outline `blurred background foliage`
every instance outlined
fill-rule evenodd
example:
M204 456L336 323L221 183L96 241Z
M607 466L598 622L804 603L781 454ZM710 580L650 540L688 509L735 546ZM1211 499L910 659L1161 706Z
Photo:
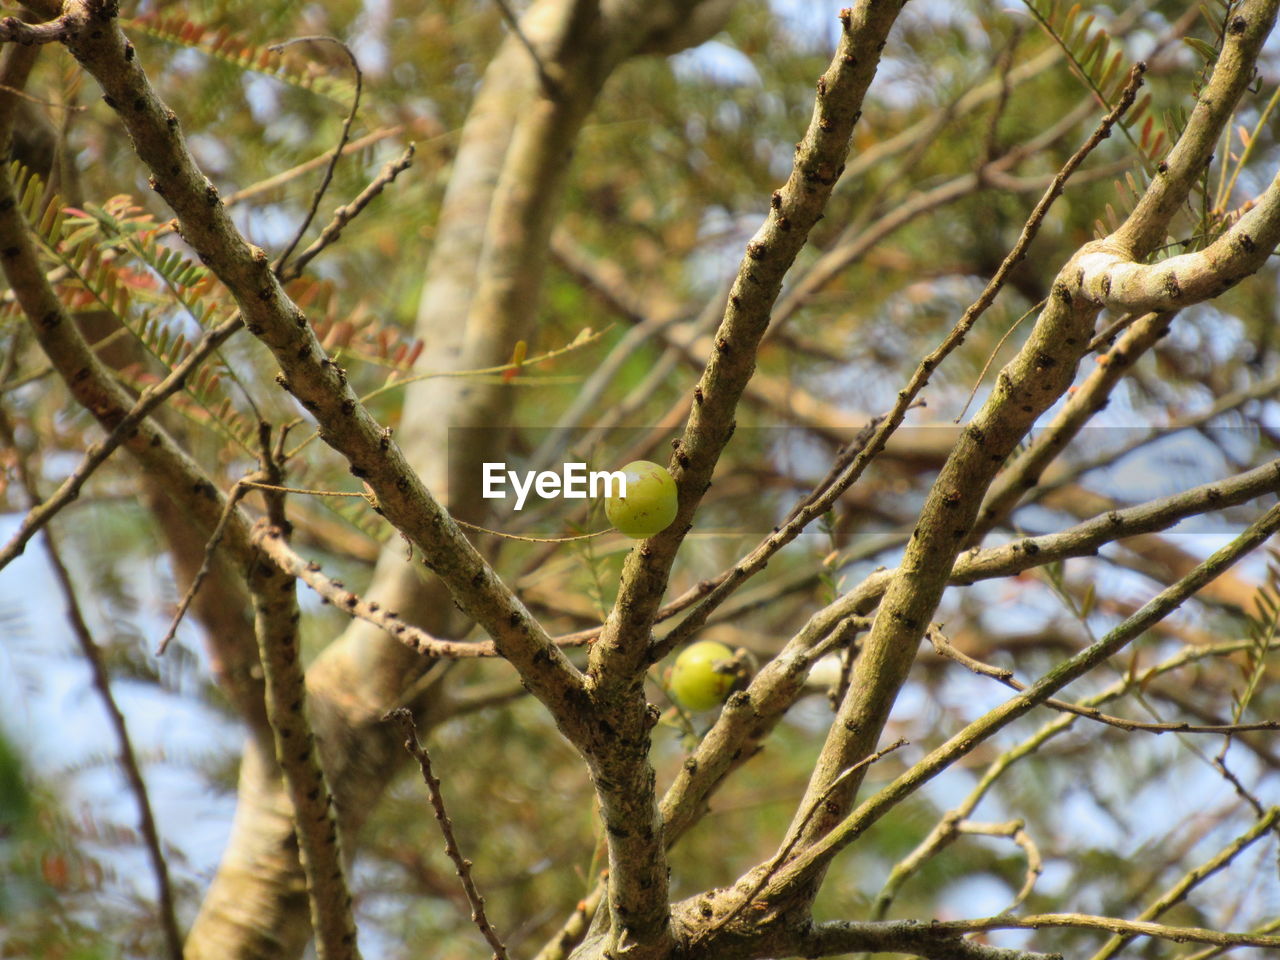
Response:
M672 580L675 594L734 562L823 471L837 447L882 409L998 266L1043 187L1104 111L1024 5L918 2L907 6L874 84L847 175L792 276L798 281L827 252L1074 114L1078 120L1004 172L1027 185L978 184L892 231L805 300L772 335L701 519ZM674 321L627 356L580 428L620 419L602 447L578 447L600 467L624 451L664 461L702 362L703 309L717 297L784 177L833 43L835 4L742 0L722 34L690 53L633 60L611 79L578 144L530 359L564 347L588 329L601 335L571 352L520 370L511 462L529 457L633 323L661 313ZM124 5L142 62L180 117L198 160L226 199L322 157L334 144L353 89L343 55L320 43L294 45L262 71L245 68L271 42L317 34L346 39L364 71L364 98L351 138L369 142L342 161L320 215L355 195L408 140L417 143L416 162L293 287L362 391L383 388L400 345L411 351L419 286L458 135L485 66L505 33L494 3L467 1L190 2ZM128 809L98 804L121 789L109 753L85 732L84 681L50 679L76 669L62 639L22 628L23 609L55 602L12 578L0 671L13 670L5 732L50 728L35 753L5 740L0 760L0 955L67 959L151 955L158 942ZM1247 826L1252 812L1213 767L1219 740L1147 736L1079 723L1000 779L976 819L1024 819L1046 863L1029 907L1129 915ZM730 605L709 634L768 658L820 603L894 557L972 388L981 395L1030 327L1009 328L1044 296L1057 269L1114 208L1122 217L1144 172L1127 137L1112 136L1068 188L1003 297L932 380L926 407L820 532L800 538ZM200 841L171 784L184 777L231 809L236 739L190 623L163 661L149 655L176 596L159 537L135 493L129 460L113 459L59 522L141 745L181 894L180 915L189 920L216 859L217 841ZM516 953L531 953L589 890L599 864L591 788L571 751L498 663L458 663L450 682L490 694L489 705L442 726L431 744L460 839L499 927ZM1105 451L1276 377L1276 272L1269 267L1216 303L1189 311L1119 387L1071 456L1101 457L1105 467L1071 479L1064 495L1014 514L1013 529L1042 533L1072 523L1079 503L1127 504L1209 480L1269 457L1276 423L1269 392L1108 465ZM1032 678L1134 609L1177 564L1114 547L1051 578L1035 574L950 592L939 615L957 646ZM484 956L415 777L402 777L369 825L356 876L357 901L375 956ZM680 843L671 863L677 896L725 882L772 853L801 793L831 711L818 683L762 752L712 800L712 813ZM167 218L111 113L61 50L41 56L16 153L74 208L126 193L160 224ZM864 918L890 870L975 783L985 764L1052 718L1038 711L901 807L838 863L820 898L821 916ZM609 537L572 547L485 542L499 567L555 633L592 626L611 601L626 544ZM1216 44L1212 21L1182 2L1088 4L1126 62L1151 57L1147 86L1156 131L1190 106L1206 55L1180 36ZM999 912L1022 886L1026 860L1007 838L963 837L905 884L889 916L956 916ZM222 351L224 413L165 414L193 455L224 489L252 467L251 453L208 426L212 417L291 416L264 349L242 336ZM1177 220L1170 253L1196 245L1265 182L1280 161L1274 121L1258 125L1277 78L1270 58L1207 178L1205 203ZM912 743L871 772L879 783L1004 695L993 685L923 653L887 734ZM293 498L300 545L355 589L367 581L384 527L357 502ZM50 490L96 433L48 375L2 395ZM1271 837L1171 915L1182 922L1242 929L1275 916L1280 898ZM1244 655L1189 668L1113 709L1135 715L1226 721L1253 665ZM1194 643L1246 636L1252 592L1267 576L1258 566L1145 640L1102 683ZM293 234L320 177L314 166L234 205L236 220L251 241L278 252ZM1241 735L1228 756L1241 779L1274 802L1280 760L1273 737ZM669 713L654 746L660 784L668 782L707 719ZM498 513L491 525L549 536L602 527L600 516L559 503L532 522ZM42 372L41 358L11 309L0 326L9 384ZM217 749L162 748L156 716L221 726ZM351 489L345 465L319 443L304 449L300 486ZM1165 541L1171 551L1198 556L1253 512L1239 509ZM310 602L305 637L317 649L343 627L340 614ZM160 362L124 347L115 360L137 384L164 372ZM1096 938L1067 931L1038 937L1037 946L1078 955ZM390 426L411 415L391 388L374 407ZM1276 716L1277 695L1263 683L1247 716ZM1249 161L1229 197L1220 189L1250 140ZM11 519L26 508L16 484L0 494ZM1138 944L1132 956L1171 956L1161 944ZM193 321L172 310L162 318L191 335ZM651 698L668 710L656 669Z

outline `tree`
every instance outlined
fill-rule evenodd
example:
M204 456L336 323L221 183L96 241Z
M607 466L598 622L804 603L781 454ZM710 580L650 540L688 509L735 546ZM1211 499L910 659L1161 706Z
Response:
M0 136L16 160L0 174L0 260L6 279L2 412L7 509L21 510L0 565L42 538L116 736L158 897L121 909L76 864L106 864L33 771L0 814L16 864L9 952L298 958L313 938L319 957L506 951L545 958L903 954L935 958L1147 955L1280 946L1275 920L1247 892L1248 867L1277 835L1270 656L1280 615L1280 573L1257 554L1280 525L1269 400L1280 382L1272 342L1280 200L1270 58L1275 0L1105 7L857 4L821 22L781 6L713 0L535 0L530 4L196 4L127 13L104 0L33 1L0 24ZM242 724L234 824L209 883L185 873L148 799L146 765L112 696L125 672L152 684L200 646L216 689L197 692ZM600 505L550 497L524 511L485 496L484 465L611 470L636 457L666 461L679 489L676 520L644 541L603 531ZM141 592L139 559L163 547L181 631L103 639L84 597L124 610ZM717 665L738 687L716 713L690 715L666 695L665 658L705 636L739 651ZM1215 521L1210 541L1168 533L1197 516ZM454 863L438 858L428 796Z

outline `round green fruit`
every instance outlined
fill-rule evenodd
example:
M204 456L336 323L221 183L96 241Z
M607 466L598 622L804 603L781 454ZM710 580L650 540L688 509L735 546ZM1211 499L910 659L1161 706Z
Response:
M668 688L671 695L679 704L688 710L696 712L712 709L724 701L733 687L737 678L734 668L734 652L726 645L717 641L703 640L686 647L678 656L672 669Z
M627 464L620 470L626 477L626 497L615 493L605 499L605 511L610 524L623 534L634 539L645 539L660 532L670 525L675 518L678 504L676 483L666 468L650 461L638 460Z

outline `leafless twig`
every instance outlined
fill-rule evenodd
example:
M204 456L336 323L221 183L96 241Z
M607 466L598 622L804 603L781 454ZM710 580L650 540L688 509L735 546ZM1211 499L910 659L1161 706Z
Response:
M211 571L215 552L235 511L238 501L244 497L250 488L245 483L237 482L228 494L223 510L206 546L202 564L181 600L166 632L156 647L155 656L162 656L176 634L177 629L204 581Z
M77 498L85 482L116 448L130 438L137 424L186 385L187 377L243 325L238 313L215 328L208 330L186 358L161 381L142 393L135 404L106 437L89 448L81 462L49 499L32 507L17 531L0 552L0 570L23 552L26 542L59 511Z
M307 264L329 246L338 240L343 229L371 202L406 169L411 165L415 148L411 143L398 157L386 163L375 177L356 198L349 203L336 209L330 223L322 230L321 234L287 269L281 268L280 277L286 282L301 275Z
M1043 705L1131 732L1139 731L1157 734L1174 733L1228 734L1248 731L1280 729L1280 721L1274 720L1243 724L1193 724L1183 721L1154 723L1131 720L1106 714L1094 708L1051 697L1042 701ZM976 674L992 678L1019 692L1027 690L1027 685L1017 680L1011 670L984 663L959 651L951 644L937 624L933 624L926 630L926 635L937 654L962 665Z
M545 92L554 99L558 99L560 95L560 89L558 85L548 72L542 59L520 26L518 19L506 0L495 0L496 5L509 28L529 54L532 59Z
M434 776L428 751L419 742L412 714L407 708L401 707L390 711L383 719L399 725L405 737L405 748L418 762L425 783L429 792L434 813L444 837L446 852L452 861L472 909L472 918L483 936L494 950L495 960L506 960L507 955L505 946L487 918L484 899L476 888L471 873L472 862L463 857L456 841L451 821L446 812L439 779Z
M333 37L317 35L296 38L267 47L274 52L279 52L294 44L308 42L329 43L337 46L347 55L355 76L355 89L351 107L343 123L340 135L320 183L313 195L310 207L292 240L277 260L273 268L277 277L283 278L286 264L315 217L321 202L331 182L338 162L349 139L350 131L360 104L363 80L363 73L353 52L347 44Z

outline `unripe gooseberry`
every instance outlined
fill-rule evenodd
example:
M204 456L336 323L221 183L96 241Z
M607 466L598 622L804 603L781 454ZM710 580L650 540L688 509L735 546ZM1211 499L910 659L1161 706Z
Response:
M721 704L731 691L737 679L734 663L735 654L727 645L716 641L703 640L686 647L678 656L671 671L668 689L672 697L683 707L694 712L708 710Z
M652 461L638 460L627 464L620 470L626 476L626 495L622 496L616 489L605 500L605 513L611 525L625 535L634 539L645 539L660 532L670 525L675 518L678 504L676 483L667 469Z

